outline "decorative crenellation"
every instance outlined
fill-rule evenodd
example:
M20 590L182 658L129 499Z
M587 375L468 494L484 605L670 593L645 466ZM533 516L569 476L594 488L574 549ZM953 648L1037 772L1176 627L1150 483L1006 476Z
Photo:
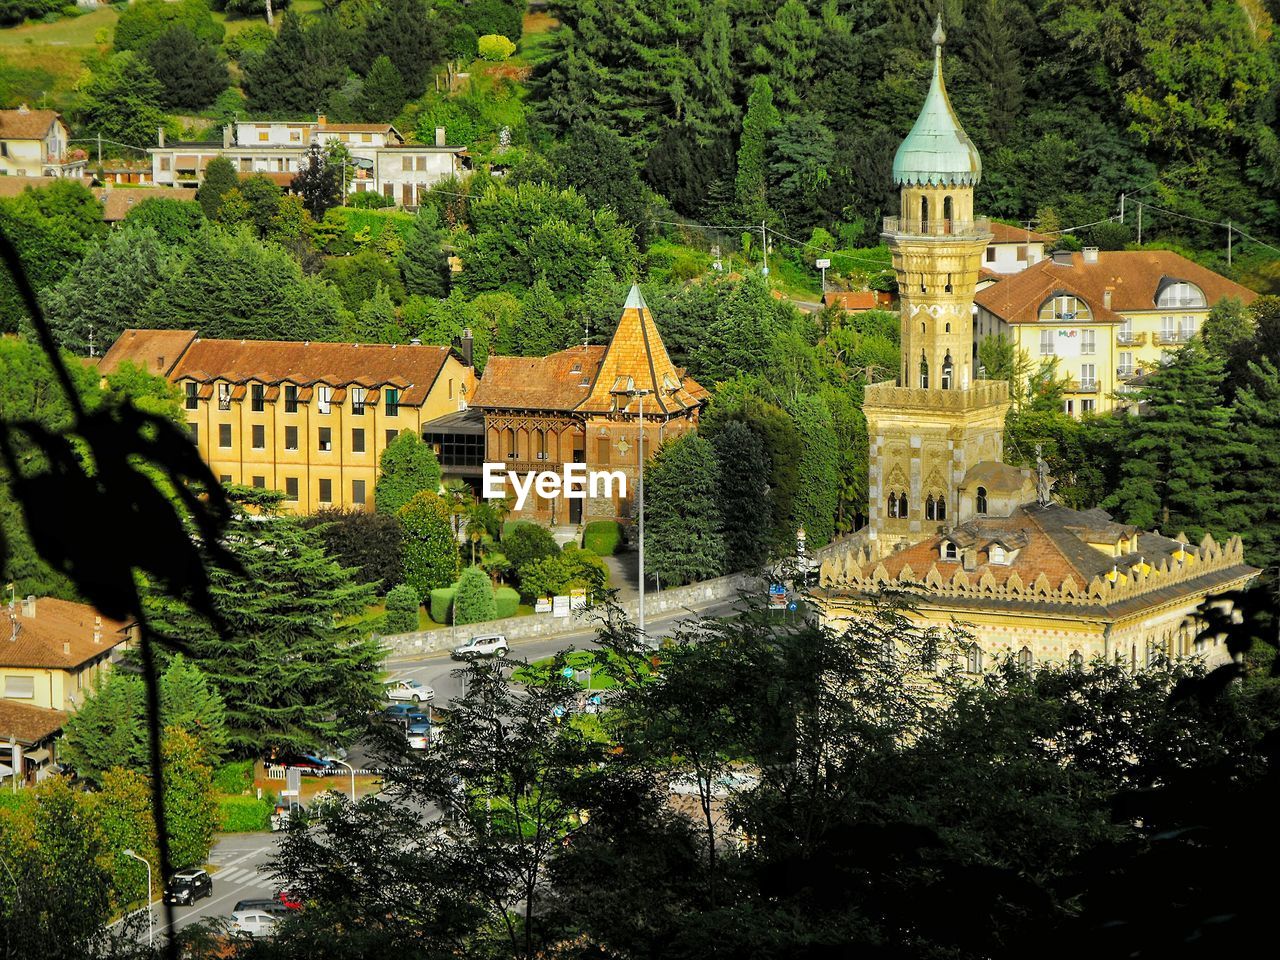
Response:
M1235 535L1221 546L1207 533L1197 548L1186 547L1187 559L1179 561L1163 558L1158 565L1139 564L1115 580L1096 575L1087 585L1070 575L1055 586L1043 572L1028 584L1015 570L1001 583L987 570L980 575L959 568L947 579L934 563L921 575L906 563L895 577L889 573L873 544L850 541L843 552L826 556L820 566L820 585L829 590L860 593L877 591L890 586L905 588L924 585L932 596L952 598L997 599L1081 606L1105 606L1244 563L1242 540ZM870 574L863 572L874 563Z
M864 406L884 407L896 410L950 411L980 409L1008 402L1008 385L1006 381L975 381L968 389L944 390L924 389L900 386L891 380L868 385L864 393Z

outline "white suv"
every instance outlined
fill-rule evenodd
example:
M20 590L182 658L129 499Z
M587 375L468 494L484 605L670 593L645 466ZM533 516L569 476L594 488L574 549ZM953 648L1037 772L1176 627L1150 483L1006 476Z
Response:
M435 696L434 689L412 678L401 678L386 682L386 696L388 700L418 703L432 701Z
M502 635L484 635L472 637L452 651L452 658L459 660L469 660L481 657L505 657L509 649L509 645L506 637Z

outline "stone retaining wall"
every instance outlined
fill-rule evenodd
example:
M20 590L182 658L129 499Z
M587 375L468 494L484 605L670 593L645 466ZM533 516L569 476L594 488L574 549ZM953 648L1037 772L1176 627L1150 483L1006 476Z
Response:
M573 611L569 617L554 617L549 613L527 615L461 626L379 637L391 657L402 657L426 654L456 647L473 635L500 633L513 642L576 633L594 627L599 613L590 607ZM716 579L646 594L646 619L650 621L684 612L692 613L712 604L735 598L745 592L760 592L765 584L757 577L745 574L735 574ZM638 616L638 599L618 603L618 607L633 620Z

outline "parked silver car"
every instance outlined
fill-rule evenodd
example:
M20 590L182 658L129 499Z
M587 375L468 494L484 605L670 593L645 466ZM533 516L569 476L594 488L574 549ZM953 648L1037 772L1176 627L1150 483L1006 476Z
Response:
M452 658L459 660L471 660L483 657L505 657L509 649L509 644L506 637L500 634L490 635L473 636L464 643L455 648L451 653Z

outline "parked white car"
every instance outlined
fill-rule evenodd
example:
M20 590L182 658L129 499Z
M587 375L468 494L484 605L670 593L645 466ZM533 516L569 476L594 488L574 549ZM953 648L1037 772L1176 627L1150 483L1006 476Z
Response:
M400 678L387 682L386 687L386 696L388 700L418 703L432 701L436 695L433 688L415 679L407 678Z
M469 660L484 657L505 657L509 649L509 643L504 635L489 635L474 636L453 650L451 654L454 659L463 660Z
M278 922L278 917L259 908L251 908L232 912L230 928L232 932L255 938L269 936L273 933Z

